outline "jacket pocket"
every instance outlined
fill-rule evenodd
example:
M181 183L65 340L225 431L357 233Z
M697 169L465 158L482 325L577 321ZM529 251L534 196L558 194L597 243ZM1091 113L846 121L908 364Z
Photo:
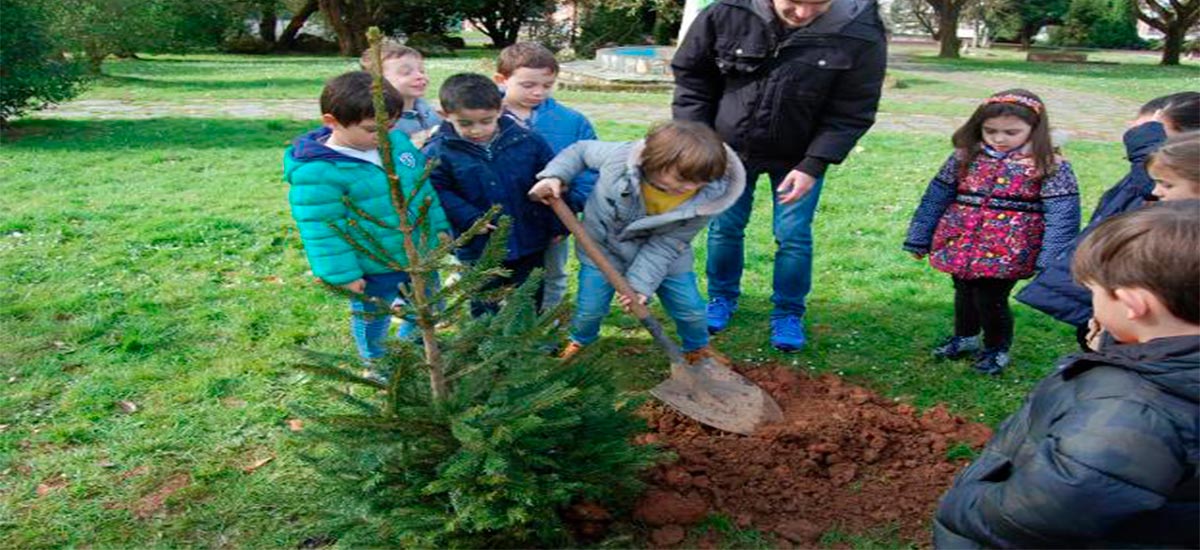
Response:
M727 40L718 43L716 47L717 55L716 64L722 74L728 76L744 75L753 73L765 65L770 56L770 52L766 44L760 43Z

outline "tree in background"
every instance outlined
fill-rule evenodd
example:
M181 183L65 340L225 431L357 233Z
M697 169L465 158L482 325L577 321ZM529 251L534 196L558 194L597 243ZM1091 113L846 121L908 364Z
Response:
M1016 39L1020 42L1022 49L1028 49L1036 35L1047 25L1061 24L1064 20L1071 3L1071 0L1009 0L1009 10L1015 19Z
M1164 34L1162 65L1179 65L1186 34L1200 21L1200 0L1132 0L1130 6L1135 16L1148 25Z
M481 29L491 40L494 48L503 48L516 42L521 28L529 19L545 13L548 6L553 4L553 0L459 0L463 16Z
M367 47L366 30L375 23L377 12L376 3L370 0L318 0L319 9L326 21L337 36L340 54L344 56L359 56Z
M938 39L940 46L938 56L944 58L958 58L961 42L957 35L957 31L960 17L964 9L972 0L924 0L932 9L936 17L938 33Z
M1129 0L1071 0L1064 24L1055 37L1055 41L1064 45L1103 48L1137 48L1144 47L1144 41L1138 36L1135 17L1130 9Z
M44 4L38 0L0 0L0 102L0 127L6 126L9 120L32 110L37 110L75 97L84 82L83 68L76 62L63 55L63 46L57 42L50 30L51 20Z

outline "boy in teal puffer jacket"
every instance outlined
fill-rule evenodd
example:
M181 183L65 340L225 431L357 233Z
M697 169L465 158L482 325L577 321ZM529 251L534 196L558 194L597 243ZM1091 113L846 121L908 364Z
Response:
M408 260L403 247L404 236L397 228L400 219L391 202L388 180L382 167L371 93L371 75L361 71L342 74L327 82L320 99L323 127L298 137L284 154L284 175L290 186L288 198L312 272L323 281L378 300L351 298L351 331L360 355L369 366L386 353L382 344L390 326L391 315L369 315L377 311L376 303L389 304L398 296L400 285L409 283L409 275L376 261L382 256L406 266ZM389 131L394 164L404 192L410 194L425 170L425 157L400 130ZM409 217L413 220L426 197L432 197L434 202L418 235L418 246L429 249L437 245L439 233L448 232L450 227L432 186L426 185L410 205ZM389 119L394 120L402 112L403 102L396 89L384 82L384 93ZM349 232L361 246L382 248L367 255L341 236ZM346 197L365 216L345 204Z

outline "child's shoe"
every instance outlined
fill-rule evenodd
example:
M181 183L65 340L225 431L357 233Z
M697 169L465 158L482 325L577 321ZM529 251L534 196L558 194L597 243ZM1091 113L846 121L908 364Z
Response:
M708 345L698 349L684 353L684 359L690 364L696 364L706 359L710 359L721 366L728 367L732 366L730 360L710 345Z
M979 359L974 363L973 368L980 373L994 376L999 374L1010 364L1011 359L1006 348L988 348L982 352Z
M979 336L964 337L962 336L950 336L932 350L932 356L941 359L957 359L976 356L981 348Z
M707 303L706 313L707 327L710 334L715 334L726 329L730 321L733 314L737 309L737 302L719 297L714 297Z
M562 350L558 355L558 359L565 361L569 360L575 356L584 349L584 345L583 345L571 340Z
M799 351L806 345L807 337L803 321L800 317L793 315L787 315L771 319L770 324L771 330L770 343L776 350L786 353L791 353Z
M365 358L360 361L364 368L361 374L362 377L372 381L387 385L390 379L389 374L385 372L384 368L380 365L378 360Z

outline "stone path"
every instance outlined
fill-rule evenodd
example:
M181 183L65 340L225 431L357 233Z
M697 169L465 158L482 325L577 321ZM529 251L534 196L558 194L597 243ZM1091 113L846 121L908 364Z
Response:
M892 59L890 67L921 78L957 84L974 89L998 90L1019 86L1034 88L1050 105L1053 124L1072 138L1106 141L1120 141L1126 122L1140 105L1132 101L1104 95L1047 86L1029 80L1015 81L1009 77L978 72L958 71L947 67L914 62L902 55ZM154 101L93 100L73 101L35 115L40 118L95 119L144 119L169 117L206 118L315 120L318 114L317 100L204 100ZM646 124L670 118L669 99L661 105L571 102L571 106L593 119L635 124ZM891 113L886 111L879 114L875 129L885 131L947 135L963 121L959 116ZM922 95L920 90L900 89L885 89L885 99L905 103L928 102L932 99L964 103L967 108L979 100L972 98L939 98Z

